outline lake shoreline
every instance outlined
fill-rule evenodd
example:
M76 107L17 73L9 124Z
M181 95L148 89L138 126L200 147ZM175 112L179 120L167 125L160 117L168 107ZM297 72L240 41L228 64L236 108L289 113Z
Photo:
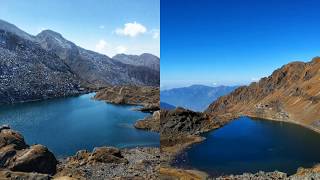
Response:
M244 116L240 116L233 118L226 123L219 127L215 129L210 130L206 132L200 133L200 137L204 138L200 141L191 142L193 141L191 141L181 148L170 154L171 158L168 158L168 165L169 163L168 169L170 169L173 171L181 172L185 172L186 174L190 174L190 172L194 172L193 176L194 175L196 176L200 174L206 174L206 176L201 176L200 180L201 179L204 179L211 176L205 171L194 168L190 169L189 168L183 169L185 168L179 168L172 165L173 161L183 153L184 153L195 144L203 143L206 139L203 135L207 133L213 132L213 131L224 127L224 126L229 124L229 123L234 121L239 118L244 117L248 117L254 120L258 119L266 121L284 122L287 123L297 125L317 133L320 133L320 130L315 128L295 121L289 120L278 119L266 118L262 118L254 116L248 115L242 115ZM273 175L278 175L276 170L271 172L260 173L260 175L266 175L270 173ZM233 175L228 175L224 176L220 176L215 178L224 177L228 178L233 177ZM305 169L300 166L295 174L290 175L294 176L298 173L299 169ZM250 174L254 175L256 173L252 173L248 172L243 174ZM312 169L312 167L308 168L306 169ZM241 176L241 174L237 175L235 176ZM287 175L286 172L285 175ZM281 173L283 172L278 172ZM183 176L182 174L181 177Z

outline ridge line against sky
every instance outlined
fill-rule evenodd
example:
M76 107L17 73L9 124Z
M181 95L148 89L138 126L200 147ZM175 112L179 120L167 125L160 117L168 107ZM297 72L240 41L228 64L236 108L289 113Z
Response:
M218 85L241 85L256 81L263 77L269 76L273 71L290 62L295 61L309 61L316 56L320 56L320 48L319 44L320 38L319 33L320 25L319 21L320 17L318 10L320 6L320 1L314 0L258 0L203 0L199 1L189 0L183 0L183 7L180 0L161 0L161 78L161 87L164 89L168 88L188 86L193 84Z
M150 53L160 57L160 0L108 0L104 1L74 0L65 1L61 0L30 0L26 1L14 0L0 0L0 19L1 19L17 26L17 27L30 34L35 35L39 33L43 30L49 29L60 33L63 37L81 47L107 55L111 57L120 53L141 55L143 53Z

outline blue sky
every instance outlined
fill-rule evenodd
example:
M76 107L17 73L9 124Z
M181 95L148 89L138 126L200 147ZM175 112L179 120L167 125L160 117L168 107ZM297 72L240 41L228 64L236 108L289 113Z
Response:
M146 52L154 54L159 56L160 52L160 0L67 0L0 0L0 18L16 25L23 30L34 35L45 29L51 29L60 33L66 38L85 48L103 53L112 56L115 54L123 52L129 54L140 54Z
M183 0L161 0L161 88L169 88L190 85L190 84L225 85L232 85L245 84L271 74L276 69L289 62L297 60L304 61L309 61L312 57L320 55L320 12L319 14L320 1L316 0Z

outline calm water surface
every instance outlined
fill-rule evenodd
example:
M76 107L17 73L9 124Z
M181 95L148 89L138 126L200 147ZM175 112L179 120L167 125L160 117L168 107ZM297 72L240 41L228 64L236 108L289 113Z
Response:
M0 106L0 124L8 124L14 129L20 132L24 135L25 139L28 144L35 144L37 143L45 145L59 157L71 155L81 149L92 150L94 147L107 145L108 146L124 147L145 146L159 146L159 135L155 133L136 129L132 126L136 120L143 118L149 114L130 110L135 106L124 106L108 104L104 102L91 99L95 94L88 94L77 97L73 97L50 100L12 105L8 105Z
M277 170L291 174L295 173L298 167L310 167L320 162L320 134L300 126L288 123L262 120L254 120L247 117L242 117L215 131L210 132L205 135L207 139L203 143L196 144L180 155L172 165L184 168L193 168L205 171L214 176L229 174L241 174L245 172L272 171Z

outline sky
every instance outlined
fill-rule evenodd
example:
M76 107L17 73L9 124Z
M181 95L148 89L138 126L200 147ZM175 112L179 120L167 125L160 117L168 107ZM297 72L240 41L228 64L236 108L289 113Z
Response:
M50 29L60 33L67 39L86 49L93 50L111 56L119 53L134 54L151 53L160 57L160 0L67 0L0 0L0 18L17 26L28 33L35 35L46 29Z
M175 87L188 86L192 84L219 85L240 85L247 84L269 75L276 69L289 62L294 61L309 61L314 57L320 55L320 12L319 14L320 1L316 0L182 0L161 0L161 88L166 89Z

